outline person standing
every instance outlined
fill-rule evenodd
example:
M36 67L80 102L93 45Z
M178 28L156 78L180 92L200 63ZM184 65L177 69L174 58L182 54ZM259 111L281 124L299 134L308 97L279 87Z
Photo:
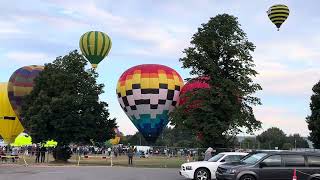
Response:
M12 155L12 162L15 162L15 159L18 155L18 148L14 147L13 149L12 147L11 157Z
M212 156L213 148L209 147L205 152L205 154L204 161L208 161Z
M45 161L45 160L46 147L43 146L45 145L43 145L40 150L41 154L40 153L41 157L41 163L44 163Z
M38 163L39 163L40 159L40 147L39 146L41 145L37 145L37 146L35 150L36 158L35 162Z
M128 154L127 152L129 162L127 163L130 165L134 164L133 163L132 160L133 162L133 157L134 151L132 147L131 146L128 150Z

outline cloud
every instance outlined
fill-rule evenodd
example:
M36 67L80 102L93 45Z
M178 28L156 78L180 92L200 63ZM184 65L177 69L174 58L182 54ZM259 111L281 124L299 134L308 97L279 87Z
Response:
M86 3L76 3L76 4L64 1L54 1L54 4L58 3L60 8L63 8L63 12L68 12L68 14L82 14L78 19L74 18L73 20L80 20L87 23L89 28L95 28L99 30L105 31L110 34L116 36L129 39L131 41L140 41L140 43L147 43L140 52L147 51L151 53L143 53L146 55L155 54L157 53L165 56L180 55L180 53L190 40L191 35L189 27L184 26L180 26L175 24L161 23L160 20L155 19L152 21L147 21L139 17L127 17L119 15L114 14L106 10L99 7L97 3L91 2L86 1ZM135 53L137 50L132 51Z
M266 42L258 42L257 49L253 56L259 73L256 79L262 86L264 92L274 94L290 95L301 96L310 95L313 85L319 80L320 74L319 67L320 69L320 45L310 38L306 38L304 42L298 42L297 40Z
M48 60L50 56L44 53L38 52L27 52L13 51L5 54L5 58L6 58L11 62L15 63L19 65L33 64L40 65L45 63L47 58Z
M22 28L20 28L14 23L2 20L0 20L0 38L4 36L6 36L10 34L20 34L25 33L20 29Z
M309 135L309 131L307 125L305 121L305 115L302 115L292 111L282 108L263 106L265 107L259 107L254 110L256 118L262 122L263 124L263 129L256 133L260 133L265 130L272 127L277 127L283 130L287 135L291 134L298 133L304 136L308 136Z
M283 69L281 68L276 68L261 70L257 80L263 87L263 91L267 93L271 93L279 95L290 95L301 96L310 95L312 88L315 83L319 81L320 73L319 69L314 69L310 68L306 69L291 69L287 68Z

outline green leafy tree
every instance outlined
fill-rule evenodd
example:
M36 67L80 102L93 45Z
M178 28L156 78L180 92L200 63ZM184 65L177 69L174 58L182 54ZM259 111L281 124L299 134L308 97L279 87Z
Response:
M291 150L293 147L291 143L284 143L282 147L283 150Z
M311 97L311 101L310 105L311 115L309 115L306 119L306 120L308 124L308 129L311 131L309 139L314 143L314 147L316 148L320 148L320 80L318 83L314 85L312 89L313 93L313 94Z
M183 129L176 127L172 128L165 128L160 136L157 140L154 146L158 146L179 147L198 147L198 145L197 140L195 136L191 131L187 129ZM149 145L138 131L137 133L133 135L129 135L125 137L128 140L123 144L138 145Z
M287 137L287 142L291 144L293 147L291 148L309 148L309 145L307 141L302 137L298 134L294 134Z
M22 109L23 120L25 127L35 142L43 142L49 139L55 139L58 143L55 155L56 160L66 160L70 158L68 147L69 143L84 144L90 144L94 142L103 144L107 140L114 136L113 128L115 127L115 119L109 119L108 104L99 100L99 96L103 93L104 84L97 84L98 74L93 70L86 71L84 66L88 63L76 50L63 57L58 57L51 63L46 64L44 70L35 81L35 86L31 94L26 97Z
M241 29L236 17L226 14L222 14L210 19L208 23L202 25L193 36L191 43L192 46L184 50L185 57L179 59L183 64L183 68L191 69L190 74L194 76L206 76L208 80L202 79L209 84L211 88L198 90L187 94L187 102L183 105L178 107L171 115L173 125L178 125L183 126L191 130L195 134L200 132L203 133L202 146L224 147L228 145L241 130L241 128L246 128L249 133L261 127L261 122L257 121L255 117L251 106L261 104L260 99L253 96L255 92L262 89L260 85L253 82L252 78L258 74L253 68L255 67L251 53L255 48L254 44L248 40L245 32Z
M287 137L285 133L280 129L275 127L274 127L268 129L259 135L258 134L257 139L260 143L260 148L263 149L275 149L275 147L278 147L280 150L283 146L285 142L286 144L287 138Z
M241 143L241 148L244 149L256 149L258 146L257 142L255 137L246 137Z

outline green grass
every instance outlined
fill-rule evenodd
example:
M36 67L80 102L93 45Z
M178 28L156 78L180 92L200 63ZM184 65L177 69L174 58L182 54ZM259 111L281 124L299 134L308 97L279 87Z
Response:
M128 157L126 156L118 156L117 158L113 158L112 161L113 166L135 167L156 168L180 168L181 164L186 162L186 159L179 157L175 157L171 158L160 156L155 156L147 158L143 158L135 157L133 159L133 165L131 166L128 165ZM109 157L106 159L102 159L102 158L101 154L100 156L96 156L88 158L81 157L80 160L79 165L82 166L110 166L111 164L111 160ZM50 163L45 163L42 165L55 166L61 166L68 165L68 166L72 165L77 166L78 164L78 156L73 156L67 163L55 162L51 155L49 155L49 159L48 162ZM25 159L28 165L36 165L35 161L35 157L25 156ZM24 165L24 160L21 158L17 164Z

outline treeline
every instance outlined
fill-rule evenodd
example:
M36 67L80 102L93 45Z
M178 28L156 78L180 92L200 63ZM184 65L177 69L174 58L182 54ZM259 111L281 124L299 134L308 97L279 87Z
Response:
M276 149L289 150L295 148L309 148L309 144L308 144L307 140L306 140L298 134L289 135L289 136L284 133L281 129L274 127L268 129L259 135L255 137L248 137L243 140L243 141L239 142L238 146L245 149Z
M231 148L254 149L279 149L288 150L294 148L309 148L308 142L302 137L299 134L287 135L279 128L274 127L268 129L259 135L247 137L241 141L238 137L233 137L229 144L226 145L225 148ZM166 128L153 146L183 147L201 147L197 137L191 131L187 129L171 128ZM144 146L151 145L147 143L138 131L135 135L129 135L122 137L120 144L140 145Z
M153 146L161 146L180 147L199 147L196 137L190 130L184 129L175 128L167 127L167 128L163 130L162 134L159 137L156 142ZM128 135L121 138L120 143L125 144L136 145L140 145L144 146L149 145L138 131L136 134L132 135Z

